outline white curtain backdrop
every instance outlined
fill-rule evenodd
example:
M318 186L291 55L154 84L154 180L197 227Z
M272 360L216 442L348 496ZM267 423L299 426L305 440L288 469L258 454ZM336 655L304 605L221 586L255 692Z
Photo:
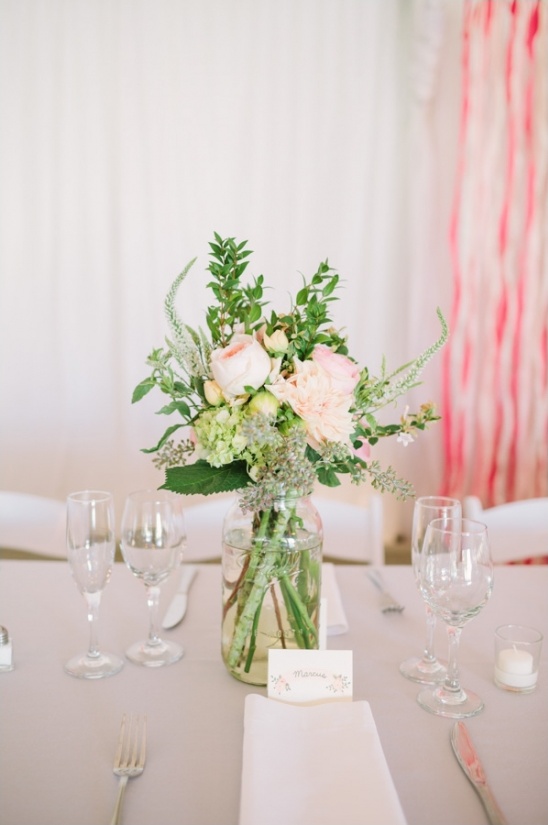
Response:
M200 323L208 298L205 270L213 231L248 241L255 252L249 269L273 286L272 301L288 306L288 297L326 256L346 281L335 320L348 331L351 354L377 372L384 354L389 368L409 360L438 337L437 304L448 314L451 278L447 235L456 151L459 100L461 7L448 0L77 0L0 0L0 487L63 498L72 490L95 487L112 490L120 509L129 490L161 484L163 477L139 449L156 443L167 421L154 416L163 400L152 396L132 407L132 387L147 375L146 357L164 338L163 299L172 281L194 255L199 259L180 294L180 312L191 324ZM408 449L389 441L374 453L414 483L419 494L438 491L441 471L440 428L436 426ZM427 367L422 388L413 392L409 404L439 399L440 358ZM408 530L409 509L385 497L387 534ZM366 493L346 487L340 494L353 501Z

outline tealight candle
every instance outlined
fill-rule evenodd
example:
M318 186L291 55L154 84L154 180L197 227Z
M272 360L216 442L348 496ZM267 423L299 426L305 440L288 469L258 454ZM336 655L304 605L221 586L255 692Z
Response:
M495 634L495 682L498 687L516 692L529 692L535 688L538 678L538 667L542 638L542 634L531 628L513 625L498 627Z
M538 674L533 671L534 660L532 655L526 651L514 648L510 649L502 649L497 658L496 673L496 680L512 687L530 687L536 683Z

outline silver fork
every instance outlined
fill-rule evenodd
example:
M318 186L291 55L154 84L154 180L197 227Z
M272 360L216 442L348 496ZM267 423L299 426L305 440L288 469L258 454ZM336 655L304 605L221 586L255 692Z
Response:
M125 789L129 778L133 778L142 774L145 765L147 717L131 716L123 714L113 769L114 774L120 777L118 789L118 794L110 825L116 825L120 822Z
M404 609L404 605L400 604L387 590L380 573L376 570L371 569L366 571L366 574L370 580L377 588L380 592L381 596L381 611L384 613L401 613Z

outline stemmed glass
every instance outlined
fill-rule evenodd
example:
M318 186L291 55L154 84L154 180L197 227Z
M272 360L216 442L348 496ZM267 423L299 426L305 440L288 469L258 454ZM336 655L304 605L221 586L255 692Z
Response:
M493 566L490 554L487 528L484 524L467 519L455 520L436 519L428 525L423 545L420 564L420 585L423 596L435 614L446 623L449 641L449 661L447 675L444 683L432 689L423 689L416 698L423 708L435 714L452 718L462 718L475 715L483 709L484 704L481 698L470 691L466 691L460 686L457 660L460 638L463 625L477 615L490 598L493 586Z
M181 562L186 539L183 510L176 496L166 491L146 490L132 493L127 497L122 519L121 534L121 551L126 564L133 574L145 583L149 613L149 634L147 639L133 644L126 652L127 657L136 664L152 667L167 665L178 661L184 654L183 647L172 641L165 641L160 638L158 613L160 590L160 585Z
M114 508L112 494L93 490L69 494L67 501L67 555L72 575L78 588L85 598L87 603L90 632L89 651L77 655L69 660L64 667L66 672L79 678L96 679L114 675L122 669L124 663L122 658L113 653L101 652L98 645L97 624L102 592L110 579L115 550Z
M461 519L461 504L459 500L452 498L440 496L425 496L417 499L414 505L411 542L412 562L416 585L420 590L420 563L422 548L427 526L432 520L440 518L449 519ZM446 678L446 667L437 658L434 653L434 639L436 624L436 616L427 603L425 603L426 615L426 642L422 657L413 656L407 659L400 665L400 672L408 679L423 684L438 684Z

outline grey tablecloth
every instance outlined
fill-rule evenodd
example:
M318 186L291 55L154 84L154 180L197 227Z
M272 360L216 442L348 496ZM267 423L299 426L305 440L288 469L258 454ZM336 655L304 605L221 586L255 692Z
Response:
M263 689L245 687L226 673L220 657L220 567L201 565L184 622L167 634L183 643L187 652L179 664L153 671L127 663L120 675L95 682L78 681L62 672L65 660L88 644L85 606L63 562L6 561L0 564L0 623L8 627L13 639L16 669L0 676L0 822L4 825L100 825L109 821L116 793L112 764L122 712L147 712L149 723L147 769L127 788L124 825L237 825L242 757L244 698L248 692L266 693ZM484 825L487 821L480 802L457 765L449 744L452 721L430 715L416 704L417 686L399 675L399 661L422 650L425 612L408 567L385 567L384 575L395 595L407 605L402 615L382 615L378 608L378 594L360 566L335 568L349 626L348 634L328 638L328 646L354 650L354 698L369 700L385 755L409 825ZM530 624L548 633L548 567L498 567L493 596L486 609L463 630L460 659L462 683L485 697L486 710L468 723L499 801L511 825L545 825L548 821L548 672L546 639L538 688L532 695L517 696L498 690L493 683L493 634L497 625L510 622ZM101 646L121 652L148 630L144 586L118 564L104 594L100 620ZM437 630L437 652L447 652L443 627ZM276 805L276 776L272 777L272 794L264 805ZM162 605L167 605L174 581L166 582Z

